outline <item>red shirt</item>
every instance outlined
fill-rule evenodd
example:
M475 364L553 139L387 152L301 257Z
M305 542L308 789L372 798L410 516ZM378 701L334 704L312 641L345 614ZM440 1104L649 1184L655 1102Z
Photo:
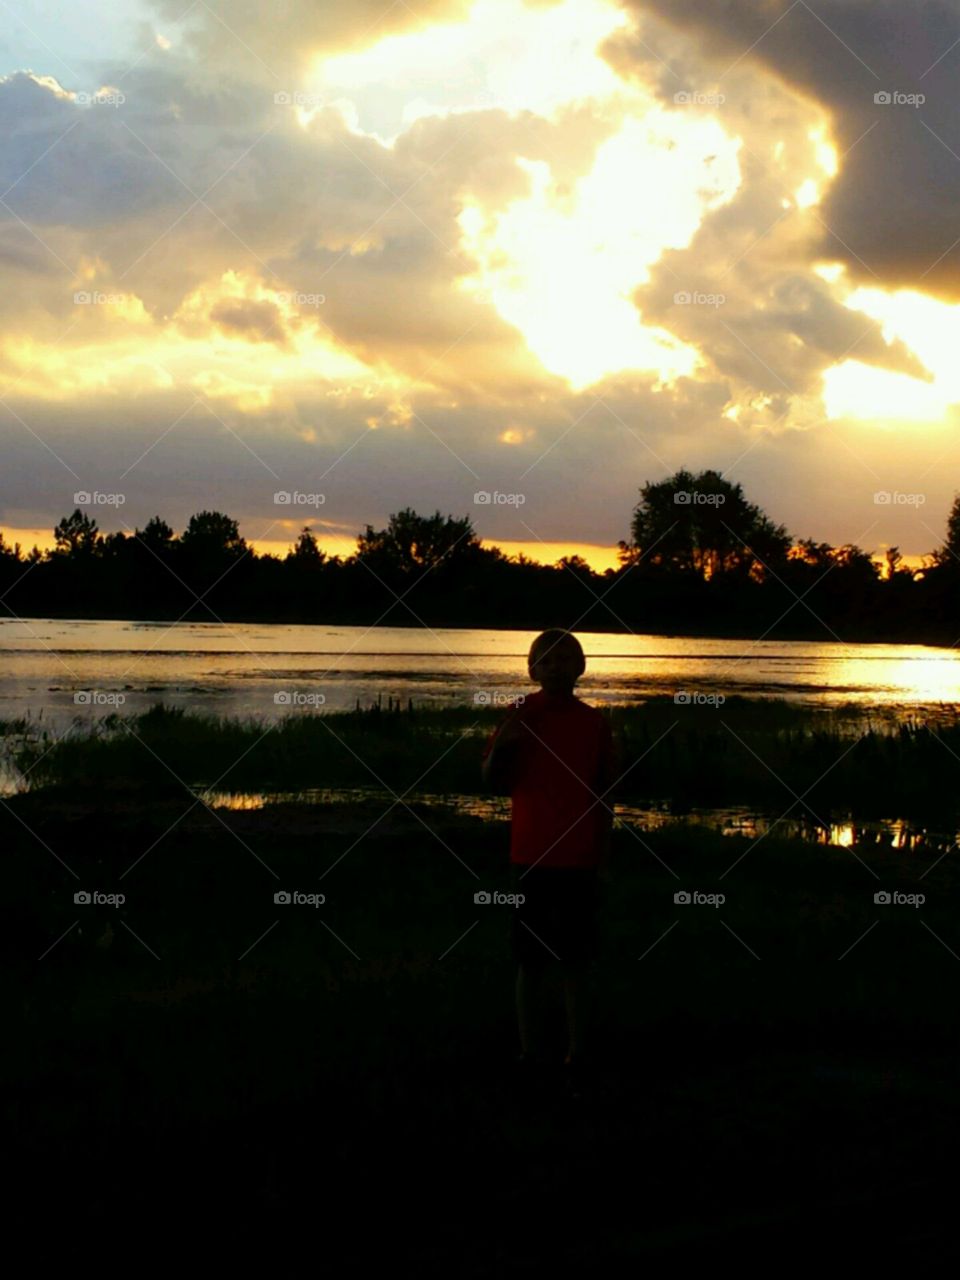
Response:
M527 697L521 709L524 735L514 748L512 782L511 862L546 867L597 867L612 805L610 798L598 799L613 780L612 736L607 720L599 710L570 695L547 694L541 690ZM495 734L490 735L483 757L490 753Z

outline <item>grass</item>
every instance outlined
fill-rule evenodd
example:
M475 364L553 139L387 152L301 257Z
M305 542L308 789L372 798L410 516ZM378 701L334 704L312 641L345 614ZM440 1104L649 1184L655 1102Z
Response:
M0 905L8 1036L3 1092L8 1156L24 1195L82 1204L88 1226L139 1221L175 1195L180 1216L225 1213L282 1227L307 1222L328 1256L356 1261L375 1254L464 1275L517 1275L534 1258L558 1262L715 1256L718 1248L812 1247L823 1220L864 1244L869 1214L897 1209L882 1238L888 1258L900 1240L915 1260L932 1256L940 1242L916 1237L941 1201L936 1159L952 1151L960 1004L957 1000L956 856L921 860L886 849L845 850L766 838L757 844L678 824L644 837L618 831L606 890L596 1032L606 1062L602 1091L580 1112L549 1095L522 1104L509 1091L504 1072L515 1052L508 909L474 904L476 890L509 887L504 825L396 811L373 826L385 805L306 807L213 815L175 790L159 797L150 785L126 796L90 786L81 818L75 801L41 789L0 806L6 892ZM196 718L160 717L167 750L199 733ZM277 888L325 892L322 909L274 905ZM926 893L922 909L875 906L878 888ZM126 893L121 908L74 905L77 887ZM721 908L675 905L677 889L725 893ZM603 1222L600 1234L556 1217L574 1189L579 1220ZM383 745L399 727L353 722ZM358 1198L378 1229L355 1229ZM553 1043L563 1050L558 1002Z
M582 1208L606 1213L616 1249L658 1258L682 1242L706 1249L791 1223L798 1194L810 1212L850 1193L884 1195L878 1152L895 1164L946 1145L937 1126L895 1125L932 1095L950 1115L954 1085L944 1067L960 1030L960 1010L946 988L957 960L904 908L856 943L876 917L874 887L917 886L921 868L883 851L869 855L878 881L849 852L764 840L758 848L679 825L639 843L625 833L617 837L605 912L606 942L598 973L599 1031L611 1066L605 1095L579 1120L554 1101L518 1105L505 1088L504 1067L515 1051L507 910L474 906L476 887L508 887L503 831L470 821L436 841L415 822L380 829L361 842L333 830L296 843L258 814L244 815L232 834L201 809L169 830L176 805L119 817L107 808L83 828L25 796L2 821L8 860L5 930L10 1041L4 1093L9 1154L28 1181L42 1173L48 1195L82 1156L84 1192L104 1214L127 1213L171 1184L198 1206L280 1215L320 1207L326 1246L358 1189L390 1206L390 1249L428 1264L429 1251L469 1231L478 1196L504 1232L471 1245L475 1274L502 1274L531 1248L538 1204L547 1212L575 1177ZM924 878L926 922L955 951L956 866L947 858ZM797 1146L831 1106L843 1117L826 1146L844 1152L842 1179L797 1160ZM326 890L323 912L273 906L276 885ZM122 909L73 906L75 884L126 890ZM727 893L720 909L674 906L677 886ZM432 1244L409 1231L428 1194ZM84 933L73 930L39 962L35 958L83 911ZM40 847L32 830L74 869L78 881ZM193 1143L205 1153L197 1168L179 1157ZM104 950L94 943L109 917L114 939Z
M781 812L801 795L809 809L826 821L831 813L928 819L949 824L957 817L957 775L960 768L960 720L955 709L899 721L890 713L854 708L812 708L782 701L731 698L721 707L676 705L671 698L652 698L642 706L608 711L620 746L622 776L615 799L631 804L670 802L677 813L696 807L752 805ZM33 786L86 789L135 785L164 789L181 784L236 791L293 791L314 787L468 795L480 790L478 757L500 713L479 707L377 710L287 716L273 724L253 718L227 720L158 705L138 716L113 715L79 726L59 742L45 729L12 743L8 755Z

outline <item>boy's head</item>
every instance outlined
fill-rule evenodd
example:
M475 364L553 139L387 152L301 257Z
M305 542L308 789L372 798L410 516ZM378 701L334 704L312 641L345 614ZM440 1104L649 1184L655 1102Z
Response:
M585 671L585 655L579 642L572 633L556 628L545 631L535 638L530 648L528 658L528 669L530 677L548 693L571 693L578 677Z

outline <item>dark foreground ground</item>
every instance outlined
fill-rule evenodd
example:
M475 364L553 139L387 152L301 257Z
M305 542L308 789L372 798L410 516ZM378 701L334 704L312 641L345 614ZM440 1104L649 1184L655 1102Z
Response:
M598 1074L593 1091L579 1104L553 1089L534 1099L518 1096L510 1071L517 1052L507 906L474 904L477 890L509 889L505 828L398 807L371 829L380 809L301 807L214 815L188 798L46 793L0 805L0 835L6 866L2 939L8 1028L3 1085L9 1227L33 1246L146 1271L172 1246L186 1268L202 1258L280 1275L371 1266L468 1277L587 1271L646 1261L788 1270L791 1264L938 1263L960 1256L955 1225L957 1140L960 1129L960 935L956 851L937 862L878 849L840 850L764 839L756 845L678 826L643 838L619 831L606 892L604 951L596 973ZM722 907L674 904L679 889L726 893ZM322 908L273 903L279 889L326 894ZM79 889L127 895L122 907L73 904ZM874 892L925 893L922 907L875 905ZM184 1244L191 1230L202 1232L209 1255Z

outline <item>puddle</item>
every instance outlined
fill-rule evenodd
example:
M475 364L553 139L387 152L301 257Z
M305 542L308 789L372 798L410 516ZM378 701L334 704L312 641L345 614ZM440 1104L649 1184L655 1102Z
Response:
M730 807L719 809L695 809L680 815L664 807L643 807L615 804L614 809L615 826L628 826L643 831L653 831L682 822L708 827L724 835L757 839L774 831L781 838L800 839L816 844L846 847L869 845L904 850L938 850L951 848L959 840L956 830L933 830L905 819L858 821L849 817L824 826L812 821L767 814L748 807ZM373 788L341 789L315 788L284 792L242 792L208 791L199 786L193 791L211 807L238 810L259 810L276 804L343 805L354 803L381 803L386 807L396 799L390 793ZM510 816L510 802L508 797L461 794L412 793L404 797L404 803L415 803L461 815L493 821L508 821Z

